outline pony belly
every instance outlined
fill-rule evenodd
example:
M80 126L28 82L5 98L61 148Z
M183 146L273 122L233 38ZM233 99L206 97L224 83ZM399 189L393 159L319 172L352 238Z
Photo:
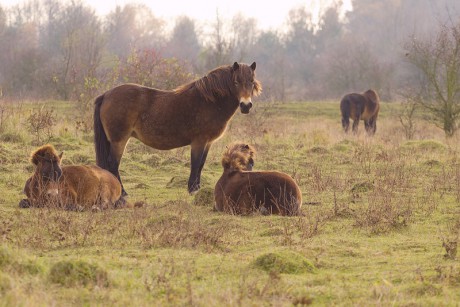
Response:
M174 137L170 137L156 136L148 138L144 137L141 138L134 136L138 139L144 144L147 146L160 150L169 150L190 145L191 143L190 139L186 138L182 138L178 139Z
M370 119L371 119L374 114L374 112L373 112L367 108L366 108L362 115L362 119L366 121Z

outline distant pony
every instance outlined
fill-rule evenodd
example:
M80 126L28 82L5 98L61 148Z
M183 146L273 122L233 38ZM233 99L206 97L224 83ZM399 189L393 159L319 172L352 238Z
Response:
M86 166L82 165L76 166L61 166L62 152L59 156L53 146L48 144L39 148L32 153L31 161L35 166L35 172L27 181L24 188L24 192L28 198L20 201L19 206L23 208L32 207L56 207L71 210L96 209L98 210L123 205L119 200L121 196L121 186L117 178L107 171L97 166Z
M134 84L124 84L109 90L95 100L94 120L95 144L97 165L108 170L120 180L119 165L128 140L133 136L148 146L162 150L166 150L191 145L191 170L188 182L188 193L196 192L200 187L200 177L209 149L214 141L223 134L229 121L239 107L242 113L248 114L252 106L251 98L261 92L261 85L255 78L256 62L249 65L234 63L233 65L221 66L207 73L204 77L171 91L165 91ZM123 195L127 195L122 185Z
M298 186L292 178L287 174L275 171L252 171L254 160L255 150L252 146L241 143L233 143L223 152L222 163L224 171L217 183L214 190L216 210L237 215L247 215L255 212L259 212L265 215L274 214L289 216L299 215L302 202L302 195Z
M343 97L340 103L340 107L342 118L342 125L345 132L348 132L349 128L349 119L353 119L352 132L357 133L359 122L360 120L364 120L365 128L369 135L374 135L376 131L376 123L380 106L380 100L378 95L375 91L370 89L363 93L364 94L354 93L348 94Z

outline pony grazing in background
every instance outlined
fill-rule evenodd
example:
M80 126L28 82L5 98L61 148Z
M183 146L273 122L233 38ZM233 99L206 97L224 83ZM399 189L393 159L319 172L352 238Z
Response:
M252 171L254 160L255 150L252 146L241 143L234 143L227 148L224 153L222 159L222 164L224 171L217 183L214 190L216 210L232 214L245 215L256 212L260 212L265 215L274 214L289 216L299 215L302 202L302 197L300 189L293 179L287 174L275 171Z
M23 208L32 207L53 207L62 208L70 210L95 209L105 209L111 207L117 207L123 204L120 200L121 194L121 186L117 178L107 171L97 166L61 166L62 152L59 156L52 145L45 145L32 152L31 161L35 166L35 172L27 181L24 188L24 192L28 198L21 200L19 206Z
M354 93L348 94L343 97L340 103L340 108L342 116L342 125L345 132L348 132L349 128L349 119L353 119L352 131L357 134L357 132L360 119L364 121L366 131L370 135L374 135L376 131L376 123L380 106L380 101L379 97L375 91L370 89L363 93L364 94Z
M146 145L156 149L165 150L191 145L191 170L188 182L188 190L191 194L200 188L200 176L211 144L223 134L229 121L239 107L242 113L248 114L252 106L251 97L258 95L261 91L261 85L255 78L256 62L249 65L236 63L232 65L219 67L211 71L202 78L171 91L165 91L134 84L126 84L113 88L97 98L95 102L94 118L95 144L97 165L112 172L121 181L119 170L120 161L128 141L131 137L135 137ZM123 188L123 196L127 194Z

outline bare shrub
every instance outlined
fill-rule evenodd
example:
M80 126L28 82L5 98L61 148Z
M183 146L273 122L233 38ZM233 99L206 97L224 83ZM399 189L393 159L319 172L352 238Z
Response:
M450 259L456 259L458 242L460 237L460 219L459 217L456 221L448 223L446 228L447 228L445 233L441 233L440 236L441 242L442 240L442 245L446 252L444 256L445 258Z
M194 297L192 284L193 276L197 276L195 261L179 263L173 258L167 258L166 260L159 258L155 266L156 271L152 274L147 274L144 278L144 285L146 289L156 297L160 296L165 299L168 305L183 305L194 306Z
M311 216L313 215L308 215L305 217L299 217L294 219L294 223L293 224L295 228L299 231L299 235L302 240L309 239L317 235L321 226L325 219L320 215L318 214L319 215Z
M358 209L355 215L355 224L356 226L365 228L374 234L384 233L389 231L407 226L412 220L413 211L410 203L402 202L388 191L378 189L369 195L368 203L366 207L361 209Z
M267 275L266 279L262 279L259 277L251 276L248 271L241 274L238 285L236 289L237 293L235 293L236 299L235 305L242 306L255 304L253 303L259 300L266 301L267 297L272 301L272 305L283 305L279 302L285 301L286 304L290 296L290 286L284 282L280 273L275 270L270 270Z
M123 78L125 82L133 82L142 85L167 90L174 89L180 85L190 81L194 78L194 75L187 71L188 65L183 61L173 58L163 58L160 52L155 49L145 49L141 50L137 49L133 49L125 61L122 61L120 69L120 74Z
M458 287L460 284L460 269L456 266L453 265L445 266L440 265L435 268L436 273L438 274L433 278L434 280L435 281L443 283L449 286Z
M353 155L354 155L353 160L359 163L360 166L363 170L365 174L370 174L372 168L374 164L375 155L372 149L373 149L371 145L367 144L359 144L361 145L355 147Z
M405 101L401 103L402 109L401 113L397 116L403 128L406 139L410 140L414 138L416 130L415 120L415 116L418 104L414 98L408 97Z
M52 136L52 129L56 124L56 119L53 110L45 109L44 105L37 110L31 113L31 114L27 119L27 128L30 133L34 135L35 139L38 144L49 141Z
M222 239L228 230L228 224L210 225L195 211L191 208L186 208L191 205L187 203L184 210L184 206L177 202L170 202L166 204L172 206L178 211L171 215L167 214L156 218L147 219L135 229L136 233L142 238L142 244L148 248L155 247L177 247L194 248L200 246L210 249L221 248L224 243Z

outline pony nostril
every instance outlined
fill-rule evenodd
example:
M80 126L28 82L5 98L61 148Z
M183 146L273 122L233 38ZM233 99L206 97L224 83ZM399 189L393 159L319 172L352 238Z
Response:
M240 102L240 106L241 108L244 107L244 103L242 102Z
M253 105L251 101L248 105L248 108L252 108Z

